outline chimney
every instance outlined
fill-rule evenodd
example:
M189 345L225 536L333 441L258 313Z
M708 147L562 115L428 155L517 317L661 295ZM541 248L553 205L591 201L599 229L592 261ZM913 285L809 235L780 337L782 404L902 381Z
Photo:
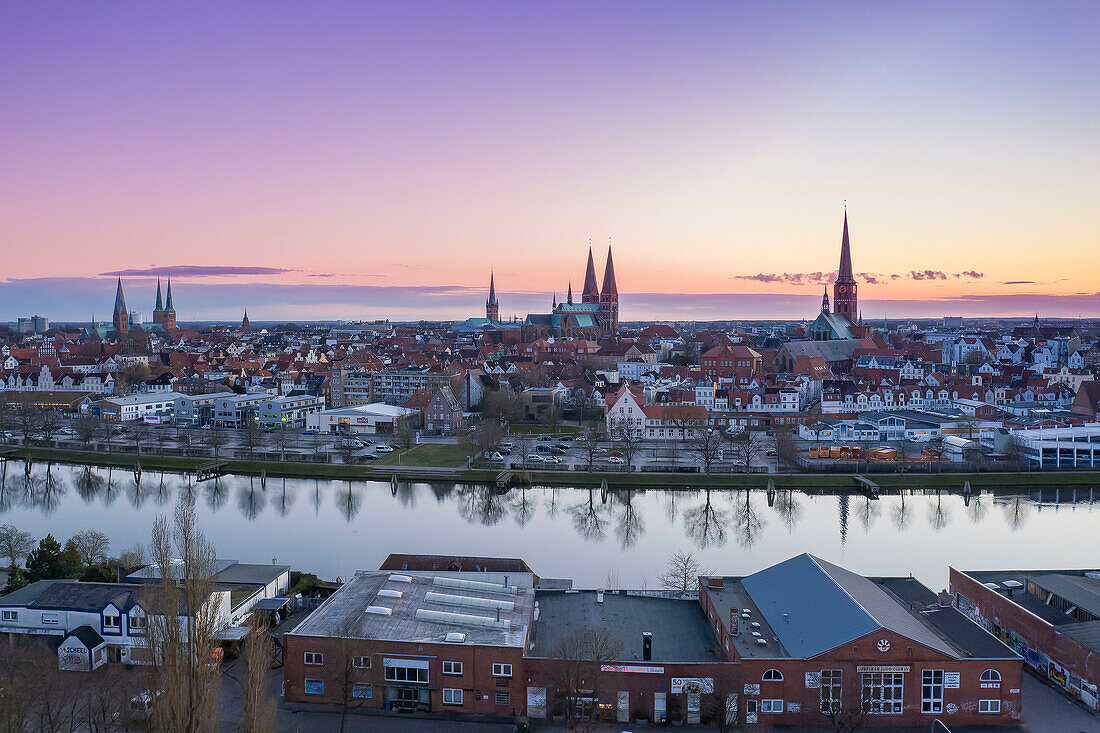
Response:
M652 632L642 632L643 646L643 661L652 661Z
M600 588L602 589L597 589L596 594L596 601L598 604L602 604L604 600L604 589Z

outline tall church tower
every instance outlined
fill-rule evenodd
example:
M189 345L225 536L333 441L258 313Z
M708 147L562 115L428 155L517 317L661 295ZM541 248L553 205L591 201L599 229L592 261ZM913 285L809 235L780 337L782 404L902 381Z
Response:
M609 246L602 288L599 297L599 311L608 332L615 333L618 329L618 313L619 309L617 289L611 247Z
M588 256L587 266L581 302L587 304L600 304L600 294L597 286L596 275L593 258L592 250L590 245Z
M495 275L491 272L490 286L488 298L486 302L486 319L492 322L499 322L499 308L495 291Z
M854 326L858 319L857 284L854 278L851 257L847 216L845 208L839 270L834 285L833 300L832 304L833 312L845 316Z
M172 279L168 278L167 285L166 299L165 301L161 324L166 331L174 331L176 328L176 314L173 303L171 280Z
M115 302L113 312L113 326L120 341L127 336L129 328L129 316L125 301L120 276L117 282Z

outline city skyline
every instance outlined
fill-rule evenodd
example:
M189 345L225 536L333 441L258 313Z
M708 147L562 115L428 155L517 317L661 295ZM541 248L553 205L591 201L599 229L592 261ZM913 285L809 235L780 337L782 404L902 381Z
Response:
M1100 183L1100 144L1093 132L1100 92L1086 71L1099 65L1100 12L1090 3L887 6L850 3L821 8L810 5L559 5L553 10L488 3L469 7L313 6L309 9L224 7L8 7L0 32L0 83L11 103L0 114L0 138L10 142L0 174L0 235L6 250L0 319L40 311L59 321L109 317L113 280L121 274L134 307L150 311L157 276L174 278L181 320L234 320L247 307L255 319L464 318L483 313L489 271L495 271L501 318L541 310L575 278L573 255L613 241L625 319L810 318L834 272L845 200L864 316L1100 316L1100 217L1090 199Z

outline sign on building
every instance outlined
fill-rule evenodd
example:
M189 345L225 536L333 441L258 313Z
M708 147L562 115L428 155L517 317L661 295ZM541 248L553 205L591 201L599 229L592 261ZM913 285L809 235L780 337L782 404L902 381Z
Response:
M712 693L714 689L714 682L713 678L687 678L673 677L671 680L671 693L676 694L687 692L688 693L705 694Z
M944 689L960 689L960 672L944 672Z

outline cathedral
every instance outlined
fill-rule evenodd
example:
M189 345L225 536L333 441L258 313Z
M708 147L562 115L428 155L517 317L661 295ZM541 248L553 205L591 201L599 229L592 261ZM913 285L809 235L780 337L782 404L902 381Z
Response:
M827 288L823 296L821 313L806 330L806 336L812 340L829 340L859 338L867 335L869 329L864 327L859 313L857 295L857 284L853 273L847 216L846 209L844 215L840 260L838 273L833 285L833 295L831 309Z
M171 281L168 279L166 297L162 298L161 284L159 278L154 309L151 323L136 323L132 321L131 313L127 308L120 276L117 281L115 299L112 316L112 328L115 338L120 341L126 340L132 329L139 328L145 331L161 331L169 334L177 330L176 313L174 308ZM109 334L108 329L97 327L93 320L92 327L86 330L88 334L103 338Z
M522 325L522 339L527 342L547 337L597 339L601 336L617 332L619 311L618 294L611 248L609 244L602 285L597 287L597 278L591 246L589 250L585 279L580 303L575 303L570 282L565 301L558 303L555 295L550 314L528 314ZM495 303L495 294L491 282L490 299Z

